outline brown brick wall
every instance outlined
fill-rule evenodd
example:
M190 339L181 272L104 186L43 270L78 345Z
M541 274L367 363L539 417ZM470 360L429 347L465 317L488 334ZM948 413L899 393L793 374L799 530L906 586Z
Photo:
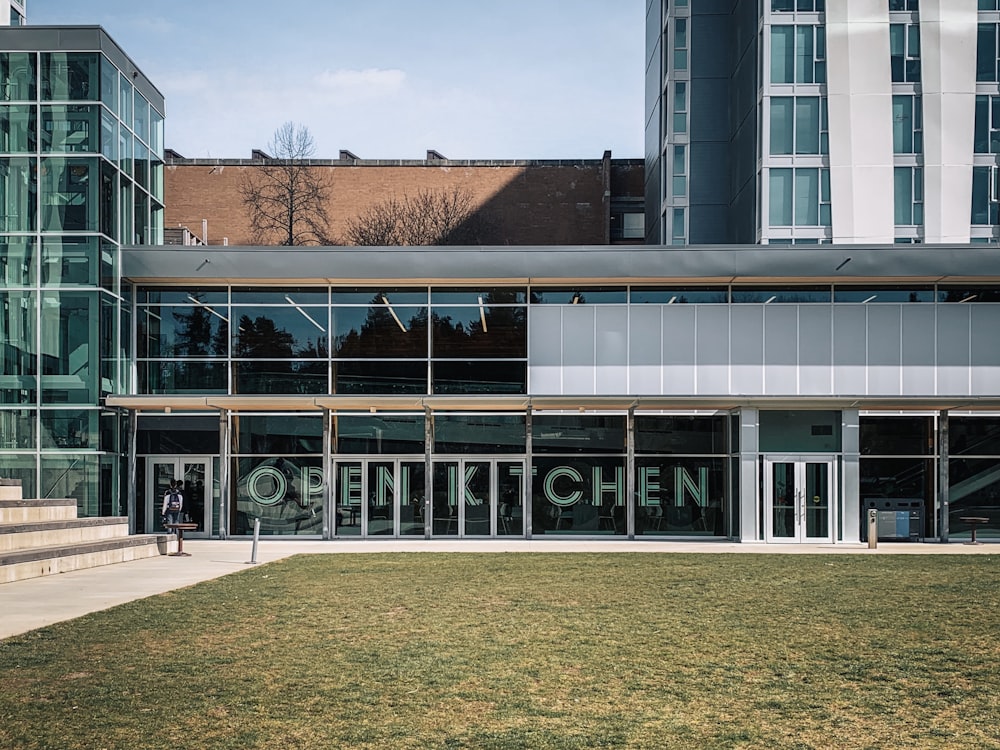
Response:
M382 162L330 163L313 166L331 185L331 201L328 207L333 237L342 237L348 220L391 195L415 194L419 190L451 190L458 187L469 192L482 213L496 229L496 244L606 244L609 199L605 192L607 161L586 160L577 162L520 162L508 164L485 162L419 162L401 165ZM202 219L207 219L209 244L221 244L226 237L231 245L250 244L247 216L239 196L239 183L253 162L242 160L202 160L170 159L165 172L165 227L187 226L196 236L202 233Z

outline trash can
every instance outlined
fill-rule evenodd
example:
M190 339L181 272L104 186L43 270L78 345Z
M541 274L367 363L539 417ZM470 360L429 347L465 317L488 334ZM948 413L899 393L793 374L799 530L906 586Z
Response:
M923 499L905 498L864 498L861 522L861 541L868 541L867 516L869 509L877 510L877 527L878 541L920 541L923 536L923 511L924 503Z

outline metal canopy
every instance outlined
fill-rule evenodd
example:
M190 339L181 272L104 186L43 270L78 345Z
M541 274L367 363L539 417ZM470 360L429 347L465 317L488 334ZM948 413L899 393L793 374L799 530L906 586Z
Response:
M1000 411L1000 396L958 398L950 397L780 396L577 396L471 395L449 396L341 395L309 396L240 395L236 396L118 395L106 397L106 406L144 412L168 413L172 412L223 411L302 412L328 410L335 412L408 412L430 410L437 412L466 411L625 411L631 408L641 411L705 410L714 411L750 408L773 410L793 410L814 409L833 410L854 409L878 411Z

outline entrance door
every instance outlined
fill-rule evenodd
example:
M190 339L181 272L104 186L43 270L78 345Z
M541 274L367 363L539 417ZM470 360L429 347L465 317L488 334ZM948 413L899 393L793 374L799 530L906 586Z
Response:
M520 460L478 459L435 460L433 472L432 533L435 537L459 536L463 537L524 536L524 462Z
M146 528L148 533L165 532L161 519L163 498L172 480L178 480L181 484L184 505L182 515L184 521L198 524L198 530L185 532L185 536L191 538L204 538L212 535L212 459L208 457L148 456L146 460Z
M833 510L836 505L836 458L829 456L769 456L764 459L764 495L765 541L775 543L820 543L833 541Z
M375 537L424 536L424 487L425 465L422 459L378 459L336 460L334 466L335 479L334 498L335 523L334 534L339 537Z

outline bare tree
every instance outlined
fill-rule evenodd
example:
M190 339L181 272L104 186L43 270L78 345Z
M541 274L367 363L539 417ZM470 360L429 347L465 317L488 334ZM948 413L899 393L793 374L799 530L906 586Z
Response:
M276 130L268 146L268 157L245 172L239 188L242 201L248 212L253 240L256 244L293 246L300 245L329 244L327 208L330 190L329 185L307 161L315 152L315 143L307 127L296 123L286 122Z
M479 211L469 191L459 187L449 190L420 190L413 196L391 197L373 206L359 216L348 221L345 237L345 244L363 246L464 245L488 244L493 241L495 233L493 225Z

